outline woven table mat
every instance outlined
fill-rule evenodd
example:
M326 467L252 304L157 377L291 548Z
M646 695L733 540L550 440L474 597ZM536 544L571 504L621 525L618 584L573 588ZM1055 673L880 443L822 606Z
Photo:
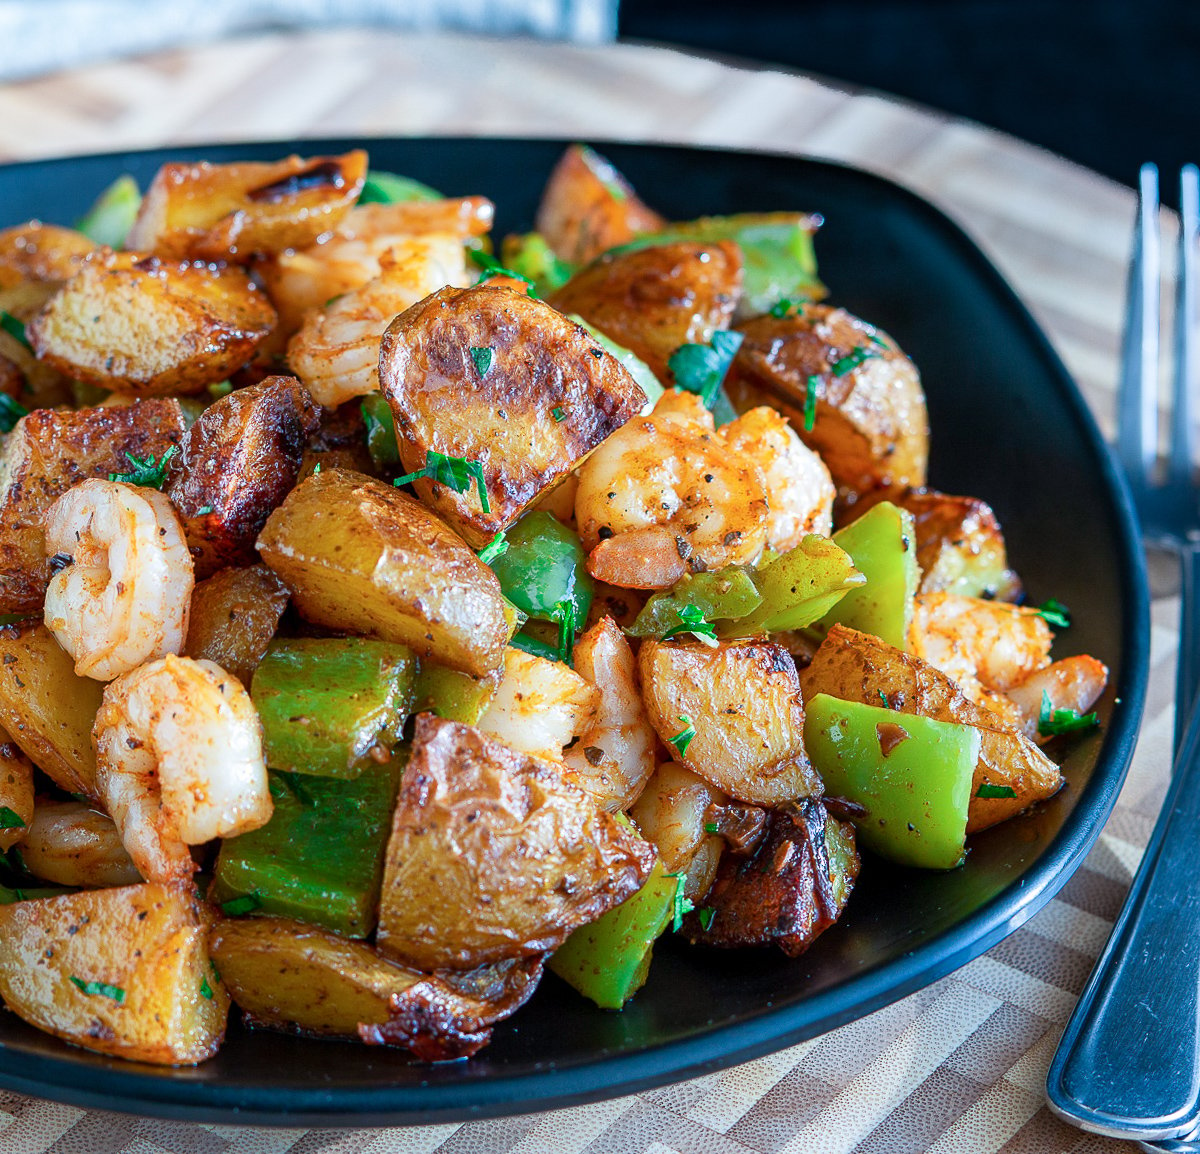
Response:
M1131 191L1009 137L875 94L849 91L813 77L747 69L649 46L592 49L528 42L348 31L253 38L0 86L0 160L204 141L336 135L540 135L766 148L842 160L880 173L923 194L961 223L1008 277L1047 331L1107 432L1111 432L1119 321L1133 203ZM296 1130L186 1124L83 1110L0 1091L0 1154L309 1154L577 1154L723 1154L789 1151L836 1154L1038 1154L1135 1150L1134 1145L1086 1136L1052 1118L1044 1104L1045 1074L1056 1040L1128 887L1165 790L1170 748L1177 606L1170 564L1153 564L1152 676L1139 747L1115 812L1086 862L1056 898L1015 934L950 977L838 1031L743 1066L651 1092L539 1115L453 1125L383 1130Z

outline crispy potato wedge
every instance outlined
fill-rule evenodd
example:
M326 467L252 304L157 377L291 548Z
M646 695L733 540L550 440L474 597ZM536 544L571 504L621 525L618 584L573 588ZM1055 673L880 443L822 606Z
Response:
M101 702L104 684L75 674L73 661L39 620L20 624L0 627L0 723L20 749L64 791L95 796L96 763L91 738L92 727Z
M126 247L172 259L231 260L244 263L256 254L271 254L312 245L320 235L340 223L358 198L367 172L367 152L357 149L342 155L304 158L294 155L273 163L164 163L145 192L136 221L127 237Z
M0 613L40 612L51 573L46 559L43 517L51 505L78 482L130 469L129 456L159 458L184 436L184 419L178 401L170 399L140 401L129 406L88 408L75 411L37 409L19 420L0 448Z
M368 946L303 923L275 917L218 921L210 936L210 948L221 975L250 1024L304 1035L359 1038L369 1043L404 1046L426 1062L463 1057L477 1051L488 1039L491 1024L515 1011L535 990L542 966L541 956L501 963L470 974L433 976L400 966Z
M250 359L274 326L276 314L267 298L240 270L107 251L87 261L27 326L27 335L37 356L62 373L97 386L146 396L195 393L225 378Z
M8 1008L38 1028L89 1050L161 1065L192 1065L216 1053L224 1032L230 997L208 961L206 915L192 893L151 883L118 888L88 891L0 906L0 994Z
M135 885L143 880L125 849L115 824L109 816L82 802L39 796L22 850L23 859L30 872L39 878L60 885L91 889Z
M291 376L271 376L254 386L237 390L208 407L183 438L180 468L174 472L165 490L180 514L199 580L231 565L250 565L255 559L255 541L270 512L281 503L298 479L305 445L319 425L319 410L301 384Z
M0 852L5 852L14 845L25 840L34 815L34 792L33 765L23 754L4 729L0 727ZM4 814L6 808L10 813Z
M403 642L423 657L479 677L500 666L509 634L500 585L492 571L441 521L411 497L373 478L333 468L314 474L301 483L269 517L257 543L263 559L291 590L296 608L306 619L327 628Z
M638 233L659 230L666 224L664 218L640 201L624 177L604 158L585 145L574 144L567 148L549 177L537 212L535 226L559 258L574 264L585 264L609 249L629 241Z
M10 289L26 281L55 284L67 280L80 270L86 257L99 247L90 238L75 230L36 221L30 221L24 224L0 230L0 289Z
M981 731L981 750L975 771L968 813L967 834L979 831L1008 818L1058 791L1063 781L1060 769L1018 729L987 709L969 700L950 677L916 656L894 648L875 637L835 624L800 679L805 698L821 693L842 699L876 706L885 697L890 709L974 727ZM982 798L975 796L983 783L1010 787L1016 795L1011 798Z
M475 483L461 492L427 477L414 482L419 495L472 545L480 549L502 529L513 523L543 492L572 471L582 458L646 405L646 395L615 357L598 346L586 331L544 303L508 289L485 284L466 289L444 288L396 317L384 334L380 352L380 387L392 406L403 466L411 472L426 467L430 451L479 463L490 509L485 512Z
M925 484L929 431L925 400L916 368L889 337L844 310L821 304L806 304L783 318L763 316L737 326L744 338L725 382L735 405L741 411L766 403L788 418L802 440L821 455L844 499L881 489ZM817 381L816 411L811 430L805 430L805 404L810 376Z
M733 798L753 804L773 806L822 793L822 784L803 747L803 705L794 662L784 646L761 640L727 641L712 649L700 643L648 640L641 645L639 660L643 694L651 724L684 766ZM685 732L690 721L696 732L682 754L672 740Z
M286 587L270 569L262 564L245 568L228 568L197 584L192 595L184 655L214 662L248 686L275 633L290 596Z
M743 287L741 249L730 240L710 243L678 242L603 256L575 275L551 299L556 309L579 316L644 361L664 384L672 381L667 360L682 344L710 342L713 332L730 326Z
M557 947L574 928L593 920L634 893L648 878L655 857L650 845L619 824L550 763L517 752L468 726L419 714L410 759L403 778L387 853L377 941L382 952L422 969L467 969L490 962L539 954Z

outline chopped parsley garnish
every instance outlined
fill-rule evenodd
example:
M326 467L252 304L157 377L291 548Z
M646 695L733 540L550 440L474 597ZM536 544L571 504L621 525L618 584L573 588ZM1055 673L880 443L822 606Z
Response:
M566 598L555 603L552 613L552 619L559 624L558 659L564 663L570 665L576 630L576 613L574 601L570 598Z
M668 361L668 367L678 387L700 396L707 409L712 409L731 364L744 338L740 332L716 331L709 344L684 344L672 353Z
M234 390L231 381L227 380L223 380L207 386L207 391L215 400L219 400L227 396Z
M717 823L711 822L706 822L703 827L706 833L713 834L717 834L719 831L719 827Z
M393 485L400 486L424 477L445 485L456 493L464 493L474 481L476 485L482 513L490 513L490 507L480 462L441 454L429 449L423 468L396 479Z
M495 276L501 276L524 282L528 287L528 295L534 299L538 299L533 280L523 274L503 265L491 254L478 249L471 249L469 255L473 262L483 271L485 279Z
M156 461L153 453L141 459L130 453L125 454L131 465L130 471L121 473L110 473L107 479L160 490L165 482L168 463L178 451L178 446L173 444L162 455L160 460Z
M261 908L262 903L257 894L251 893L223 902L220 907L226 915L235 917L250 913L257 909Z
M986 782L981 784L975 796L982 799L1008 799L1017 797L1016 791L1012 787L1004 785L994 785Z
M318 461L314 466L312 471L313 475L319 474L322 470L322 463Z
M69 980L83 993L90 996L99 995L107 997L119 1004L123 1004L126 994L124 989L107 983L96 981L86 981L74 975L69 975Z
M486 565L503 555L509 550L509 543L505 533L502 529L493 537L492 541L479 552L478 556Z
M703 612L696 605L686 605L677 612L681 623L669 629L663 634L662 640L666 640L685 633L690 633L709 647L717 647L718 643L714 627L705 620Z
M20 418L28 414L28 409L4 393L0 393L0 432L9 432L13 429Z
M686 880L686 874L682 872L674 874L667 875L675 880L675 888L672 901L673 915L673 931L678 932L682 927L684 915L694 909L694 903L684 895L684 888Z
M889 699L883 690L878 690L878 694L881 700L882 707L889 710L893 708Z
M864 345L856 348L833 364L831 370L833 375L839 378L854 370L867 360L879 357L880 353Z
M477 372L481 378L486 376L492 365L494 358L493 348L487 347L476 347L472 346L469 351Z
M710 929L716 914L715 907L704 907L698 911L698 919L703 930L707 932Z
M13 810L6 806L0 806L0 830L7 830L25 828L27 823Z
M565 412L560 406L556 406L551 410L553 418L557 422L562 422L567 417Z
M670 743L675 746L681 757L685 756L688 747L696 734L696 730L690 718L686 715L680 715L678 720L684 723L684 729L669 739Z
M5 310L0 310L0 328L21 344L25 348L32 351L32 347L26 335L26 324Z
M1038 734L1045 736L1055 736L1085 731L1099 726L1099 719L1095 712L1082 715L1071 709L1054 709L1048 693L1043 691L1038 723Z
M1037 613L1050 625L1058 629L1065 629L1070 627L1071 623L1070 609L1052 597L1037 608Z
M782 298L769 309L769 315L777 319L785 319L799 306L799 302L794 301L789 298Z
M200 988L200 994L207 1000L212 1000L214 996L213 988L209 984L207 978L202 976Z

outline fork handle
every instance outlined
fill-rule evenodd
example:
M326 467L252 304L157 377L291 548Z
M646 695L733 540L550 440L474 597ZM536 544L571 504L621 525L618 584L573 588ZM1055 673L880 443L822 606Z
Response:
M1189 542L1182 547L1180 554L1181 582L1181 621L1176 683L1175 752L1180 751L1190 707L1200 688L1200 542Z
M1047 1085L1050 1106L1066 1120L1089 1131L1114 1137L1144 1140L1179 1137L1195 1126L1200 1110L1200 849L1200 709L1192 705L1168 795L1122 911L1072 1015L1050 1068Z

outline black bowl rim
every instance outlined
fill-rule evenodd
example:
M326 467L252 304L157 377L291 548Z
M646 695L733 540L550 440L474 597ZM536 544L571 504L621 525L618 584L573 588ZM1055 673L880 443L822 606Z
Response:
M964 966L1024 924L1065 885L1096 841L1116 801L1134 751L1149 679L1149 590L1146 563L1131 493L1080 391L1047 338L1017 294L961 226L940 209L905 186L858 166L774 150L638 142L595 136L595 141L632 150L778 158L806 167L841 170L888 190L913 212L933 222L955 246L965 267L992 291L1018 321L1076 419L1112 507L1120 554L1122 584L1121 627L1122 657L1114 709L1096 765L1073 808L1046 851L1019 879L945 933L897 960L863 972L842 985L790 1006L772 1008L705 1033L627 1053L603 1054L586 1063L560 1068L550 1064L535 1073L399 1087L279 1089L264 1085L219 1086L147 1075L132 1065L88 1066L85 1086L75 1081L84 1069L69 1057L11 1054L0 1041L0 1084L11 1090L81 1106L187 1120L271 1126L377 1126L420 1125L531 1113L629 1094L745 1062L827 1032L896 1001ZM92 160L149 157L176 158L232 149L294 151L297 145L324 153L373 144L502 143L568 146L572 140L548 137L450 135L434 137L384 135L197 143L40 159L3 166L28 171Z

